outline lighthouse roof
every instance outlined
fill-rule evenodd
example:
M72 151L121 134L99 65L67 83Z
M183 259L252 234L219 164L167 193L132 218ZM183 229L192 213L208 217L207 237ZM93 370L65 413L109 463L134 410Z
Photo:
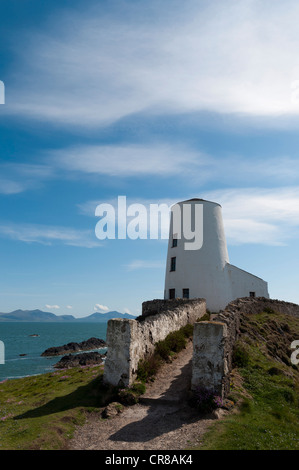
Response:
M193 202L197 201L206 202L213 204L219 205L220 207L222 206L218 203L199 198L191 198L191 199L179 202L182 203Z

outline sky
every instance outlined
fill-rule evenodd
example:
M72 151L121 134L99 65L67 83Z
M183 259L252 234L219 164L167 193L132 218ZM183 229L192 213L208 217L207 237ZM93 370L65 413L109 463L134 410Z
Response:
M126 197L127 204L170 204L195 197L221 203L231 263L266 280L271 298L299 303L298 237L299 233L299 6L297 1L257 0L228 1L214 0L150 0L59 0L0 0L0 78L5 88L5 103L0 105L0 313L20 309L37 309L82 317L94 312L119 311L140 315L142 301L163 298L167 239L98 239L95 229L100 217L95 215L98 204L110 204L116 207L119 196Z

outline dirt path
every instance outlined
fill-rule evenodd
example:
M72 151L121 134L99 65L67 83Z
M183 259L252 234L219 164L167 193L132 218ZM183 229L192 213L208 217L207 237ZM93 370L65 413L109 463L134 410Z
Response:
M160 370L155 381L149 386L140 404L128 407L118 416L105 420L93 415L88 420L84 426L78 428L70 444L69 449L87 450L182 450L199 444L203 434L213 419L201 419L194 409L185 404L190 383L191 373L192 341L186 347L171 364L165 364Z

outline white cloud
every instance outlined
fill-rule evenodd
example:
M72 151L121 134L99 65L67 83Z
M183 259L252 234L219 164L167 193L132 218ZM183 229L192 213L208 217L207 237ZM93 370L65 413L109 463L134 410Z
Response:
M139 199L135 201L131 198L127 198L127 207L136 202L144 205L149 215L149 204L165 204L170 207L177 202L195 197L201 198L220 203L222 208L226 236L229 244L243 244L252 243L270 245L281 245L286 244L292 239L298 238L299 232L299 187L294 185L289 187L261 188L257 187L224 189L212 191L195 192L187 194L181 199L155 199L151 200ZM93 217L98 204L105 203L111 204L115 208L116 218L118 223L117 199L103 201L88 201L79 206L81 213ZM161 261L145 260L133 260L126 266L128 270L159 268L165 266ZM150 227L148 223L147 238L150 238ZM162 223L168 227L169 217ZM132 219L128 216L127 223ZM158 237L161 238L161 230Z
M47 304L46 303L45 308L50 309L58 309L61 307L57 305L51 305Z
M95 236L94 231L88 230L82 230L65 227L50 226L34 224L23 224L8 223L0 225L0 236L28 243L39 243L45 245L50 245L60 243L70 246L92 248L101 246Z
M169 229L169 208L178 201L165 198L148 200L150 199L126 197L124 209L120 215L119 210L119 203L118 198L113 199L88 201L78 205L80 213L89 216L95 217L96 208L102 204L109 205L113 208L105 216L105 220L115 226L115 235L117 239L119 232L126 234L128 238L131 238L132 232L128 225L138 217L138 225L136 232L143 236L146 235L146 238L159 238L168 239ZM134 229L132 234L135 236L135 228ZM133 207L136 203L138 206ZM129 213L134 215L127 215ZM125 197L121 195L120 197Z
M16 194L24 191L24 186L18 182L7 179L2 179L1 177L0 182L0 194L8 195L12 194Z
M134 145L117 145L103 146L99 145L79 146L53 151L49 154L48 159L53 165L69 171L76 171L81 173L98 174L112 176L120 176L124 177L140 175L146 176L151 175L167 176L175 174L183 174L188 175L195 167L200 168L210 164L207 158L198 151L191 150L177 146L162 144L158 145L152 144Z
M39 188L43 182L53 176L53 169L47 165L27 164L16 162L14 163L4 163L0 164L0 171L1 175L0 182L0 194L17 194L27 190Z
M197 188L209 182L223 184L229 187L234 186L248 185L248 181L257 185L262 186L271 179L272 185L289 185L297 183L297 175L299 171L299 161L297 157L291 157L287 155L265 156L262 152L247 156L240 154L232 154L220 156L209 155L196 148L180 145L147 142L139 145L128 144L116 145L84 145L47 152L46 157L47 165L53 167L57 173L63 171L69 176L87 175L117 177L157 177L162 178L179 177L184 184L180 189L180 194L187 186L189 192L191 187ZM87 209L91 210L91 206L81 204L81 208L83 212Z
M130 314L131 315L136 316L136 314L132 313L133 312L129 309L128 308L124 308L124 313Z
M90 200L80 204L77 206L81 214L94 217L95 215L95 210L98 205L103 204L108 204L112 205L115 210L115 214L118 215L118 198L109 198L111 199L106 199ZM140 197L132 198L134 197L126 197L126 206L134 204L141 204L146 207L147 211L150 212L150 205L153 204L159 205L166 204L169 208L179 200L177 199L170 198L148 199ZM122 194L119 196L123 196Z
M283 188L272 188L266 189L256 188L228 189L208 192L204 194L205 198L221 204L226 234L229 243L234 244L255 243L269 245L280 245L287 244L289 240L298 238L299 230L299 187L287 187Z
M72 11L61 12L39 32L20 38L27 47L14 46L23 54L18 65L18 74L13 74L10 104L5 106L5 112L21 114L61 124L74 124L80 126L98 126L140 111L157 112L184 112L204 110L226 113L241 113L257 115L299 114L299 102L296 84L299 78L299 71L297 21L299 14L299 4L293 0L287 0L283 3L252 0L238 2L234 0L206 2L191 0L183 2L168 0L134 5L114 3L115 8L104 11L102 6L78 12Z
M109 311L109 307L104 305L98 304L97 303L94 307L94 311L100 311L101 313L105 313Z
M74 308L70 305L67 305L66 307L67 309L71 309Z
M132 198L127 198L127 207L136 202L145 206L149 215L149 204L165 204L170 207L181 200L197 197L221 203L227 240L231 244L240 244L253 243L271 245L282 245L299 236L299 186L290 187L264 188L255 187L223 189L214 191L190 193L179 199L154 199L150 200L144 199L133 200ZM115 209L116 217L118 217L117 206L117 199L110 200L88 201L78 206L81 213L92 217L98 204L105 203L111 204ZM134 260L125 267L130 270L156 268L165 266L162 262L149 260ZM167 221L163 221L166 226L170 220L168 216ZM147 235L150 239L149 225ZM127 222L132 219L128 217Z

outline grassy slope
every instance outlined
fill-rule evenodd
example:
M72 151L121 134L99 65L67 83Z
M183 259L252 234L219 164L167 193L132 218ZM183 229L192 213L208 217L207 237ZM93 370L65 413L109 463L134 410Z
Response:
M102 385L102 374L103 366L93 366L89 367L78 367L67 370L14 380L10 380L0 384L0 450L18 450L44 449L48 450L65 448L68 439L71 438L76 424L84 423L86 412L99 410L104 403L109 392Z
M292 351L290 347L291 342L299 338L299 319L273 312L264 312L259 314L244 316L241 325L241 335L236 347L236 367L232 373L231 397L237 404L237 412L230 415L220 421L215 422L209 432L205 435L200 449L229 450L286 450L299 449L299 367L291 364L290 359Z

